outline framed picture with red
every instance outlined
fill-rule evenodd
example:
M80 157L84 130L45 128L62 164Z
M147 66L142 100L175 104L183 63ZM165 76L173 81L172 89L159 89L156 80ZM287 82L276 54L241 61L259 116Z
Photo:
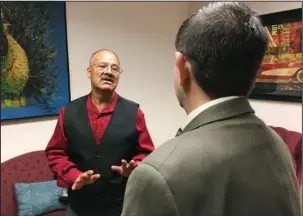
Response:
M249 98L256 99L273 100L297 102L302 102L302 8L301 8L291 10L262 15L261 16L262 22L269 37L269 43L268 48L260 69L258 73L255 86Z

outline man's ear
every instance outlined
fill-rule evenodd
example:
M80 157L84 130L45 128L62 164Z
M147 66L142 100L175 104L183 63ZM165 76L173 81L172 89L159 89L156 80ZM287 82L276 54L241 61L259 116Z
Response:
M190 65L187 59L182 53L178 52L176 52L176 67L178 68L180 81L180 85L181 87L185 87L185 85L187 85L190 78Z
M87 74L88 78L91 78L91 68L89 66L87 69Z

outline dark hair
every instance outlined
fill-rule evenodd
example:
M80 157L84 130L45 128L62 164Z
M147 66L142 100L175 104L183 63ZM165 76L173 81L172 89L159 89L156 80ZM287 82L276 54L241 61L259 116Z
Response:
M247 96L250 92L254 83L259 69L267 48L268 42L268 37L257 13L245 4L234 2L216 2L204 7L183 22L177 34L175 44L176 50L182 53L188 59L191 64L195 78L199 86L213 99L228 96Z

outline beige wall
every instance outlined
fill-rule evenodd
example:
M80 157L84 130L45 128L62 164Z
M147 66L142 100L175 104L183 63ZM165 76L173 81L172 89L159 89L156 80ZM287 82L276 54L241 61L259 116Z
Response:
M178 128L183 122L185 118L184 111L180 109L174 94L173 83L174 36L180 24L187 15L187 2L174 3L162 2L145 3L141 2L127 2L123 3L105 2L67 2L67 22L71 91L72 100L90 92L90 85L85 72L90 55L99 48L109 48L115 50L120 57L124 72L121 77L118 91L124 96L138 102L145 113L148 127L154 141L157 146L166 140L174 136ZM56 122L56 118L47 118L43 120L15 121L9 124L1 124L1 162L20 154L35 150L41 150L45 148L53 132Z
M90 88L85 70L90 56L94 51L100 48L109 48L114 50L119 54L124 72L121 78L118 90L122 95L138 102L145 113L148 127L154 141L157 146L174 136L176 131L185 120L185 114L178 104L173 89L174 38L178 28L183 20L193 11L198 9L201 3L191 2L155 2L151 3L137 2L126 2L122 3L114 2L67 2L67 21L70 75L72 100L88 93ZM1 124L1 162L18 155L31 151L44 149L53 132L56 122L56 118L43 118L45 119L18 121ZM301 131L302 108L300 104L290 104L278 102L252 101L252 105L256 110L258 115L269 124ZM253 2L252 4L258 11L267 12L299 7L301 4L288 2L283 3Z

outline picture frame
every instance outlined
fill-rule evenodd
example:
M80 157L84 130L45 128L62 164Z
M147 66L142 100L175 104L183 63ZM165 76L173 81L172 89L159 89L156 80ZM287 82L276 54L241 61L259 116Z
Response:
M269 14L265 14L260 16L263 24L268 32L270 40L268 49L259 71L255 85L250 96L251 99L257 99L279 101L298 102L302 102L302 8L273 13Z
M57 116L61 108L71 101L67 37L66 8L65 2L58 2L54 1L44 2L19 2L7 1L0 3L1 9L1 77L1 121L44 117Z

